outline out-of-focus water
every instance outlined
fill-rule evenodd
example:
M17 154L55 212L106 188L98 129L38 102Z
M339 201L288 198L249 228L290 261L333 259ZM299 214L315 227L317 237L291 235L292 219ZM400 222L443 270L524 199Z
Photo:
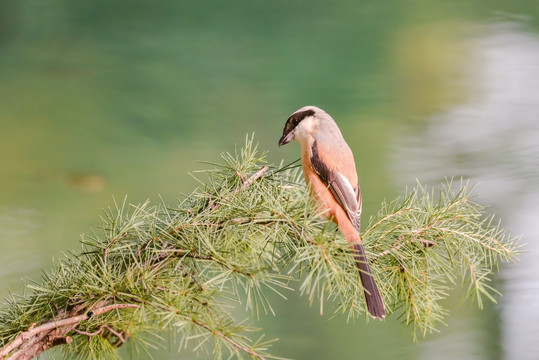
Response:
M510 359L539 359L539 282L537 275L539 267L535 257L539 254L537 222L537 213L539 206L539 81L539 37L516 22L502 22L483 26L482 33L469 40L470 60L467 64L465 84L469 87L469 99L431 117L421 130L402 137L394 146L394 172L412 179L419 176L423 181L435 183L448 176L467 177L479 183L479 201L492 205L492 210L501 215L505 226L515 233L524 234L525 250L518 265L505 267L501 274L504 297L500 301L498 319L500 357ZM478 345L474 335L462 337L460 342L465 349L472 349ZM446 358L454 358L456 354L450 353ZM465 331L473 333L475 329Z
M356 156L366 218L377 211L382 199L393 198L416 179L433 185L450 176L463 176L480 182L477 192L482 203L489 204L513 235L523 234L526 253L519 264L504 266L495 284L505 295L482 311L461 301L458 289L446 303L451 312L440 332L413 344L411 334L394 315L383 322L346 324L346 318L320 316L317 306L310 308L307 300L291 293L290 300L274 299L277 315L256 320L270 338L281 338L274 346L274 354L297 359L539 359L539 301L537 227L539 200L539 6L536 1L501 2L467 1L391 1L382 3L257 1L227 2L164 1L159 3L95 1L91 2L3 0L0 7L0 295L22 290L21 277L39 278L40 268L50 268L53 259L64 251L78 248L79 234L99 224L99 210L112 204L112 198L127 195L132 203L162 197L172 205L180 192L189 192L196 184L186 173L201 168L194 160L217 160L220 152L232 149L253 131L272 161L293 160L299 155L297 147L278 149L276 144L288 114L308 103L322 107L334 116ZM172 343L169 351L155 351L156 359L179 358ZM186 352L181 358L197 358Z

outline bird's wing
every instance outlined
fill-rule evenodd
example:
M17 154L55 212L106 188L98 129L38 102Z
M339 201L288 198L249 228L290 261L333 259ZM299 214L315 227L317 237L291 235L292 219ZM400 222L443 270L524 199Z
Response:
M313 168L324 184L326 184L333 195L339 204L346 212L349 218L359 232L360 229L361 201L362 200L358 184L354 187L348 178L336 169L332 169L322 158L316 141L311 148L311 158L310 158Z

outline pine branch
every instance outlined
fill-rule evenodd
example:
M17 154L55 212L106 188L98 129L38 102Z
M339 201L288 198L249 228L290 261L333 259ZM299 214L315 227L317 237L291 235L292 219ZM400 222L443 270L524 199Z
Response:
M33 323L28 330L19 334L14 340L0 350L0 357L4 357L14 350L29 342L30 339L38 340L31 343L27 344L11 355L9 359L32 359L40 353L54 346L71 343L71 338L65 335L73 330L79 333L90 334L75 329L75 326L88 319L93 316L97 316L110 311L127 308L139 308L139 305L131 304L112 304L89 311L83 314L79 314L81 309L77 307L70 311L58 314L59 316L54 320L36 327ZM105 326L110 332L114 334L124 343L125 341L122 335L104 324L98 334L102 333L102 330Z
M264 164L264 154L258 154L252 139L248 139L244 148L232 154L222 154L224 164L213 164L200 188L185 196L172 208L162 204L127 205L126 201L103 213L101 229L82 238L82 252L61 258L53 272L44 274L41 281L27 284L30 293L19 296L12 295L0 312L0 359L29 359L59 344L64 352L81 359L118 358L117 348L127 343L142 352L150 344L146 337L164 329L178 334L182 350L189 343L198 351L212 352L215 358L230 356L264 359L276 358L266 351L271 341L251 340L248 334L258 329L234 321L229 312L230 301L242 303L254 313L274 312L266 294L271 291L281 295L293 284L312 301L319 301L321 310L327 299L338 303L337 311L354 318L364 313L363 289L348 245L334 226L315 212L296 166L271 167ZM470 187L462 182L455 193L453 183L443 184L436 196L419 185L400 199L384 204L378 215L372 219L362 238L381 292L390 311L402 314L405 323L424 335L435 328L448 313L439 303L447 296L448 287L463 283L468 286L469 294L482 307L482 296L494 301L497 293L488 283L500 260L516 260L518 245L490 216L485 216L483 207L471 201Z

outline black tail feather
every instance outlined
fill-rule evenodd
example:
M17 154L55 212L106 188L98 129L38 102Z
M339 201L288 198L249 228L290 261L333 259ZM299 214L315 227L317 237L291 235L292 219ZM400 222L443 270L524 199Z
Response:
M382 319L386 316L384 303L376 283L372 275L362 244L358 243L352 244L355 260L360 273L360 277L365 291L364 290L368 313L374 318Z

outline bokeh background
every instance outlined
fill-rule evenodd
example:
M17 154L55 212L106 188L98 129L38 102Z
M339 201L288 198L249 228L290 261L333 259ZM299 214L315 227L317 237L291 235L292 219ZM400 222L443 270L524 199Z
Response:
M310 307L307 299L290 292L288 301L274 298L277 315L255 319L269 338L280 338L273 348L275 354L297 359L539 359L539 216L539 3L535 0L499 1L297 1L134 1L0 0L0 296L23 291L22 278L39 279L41 268L49 269L62 252L78 249L79 235L98 223L101 209L112 205L112 196L135 203L160 196L173 205L181 192L189 192L197 185L187 172L204 168L196 160L217 161L221 151L231 151L253 132L272 162L292 161L300 155L296 144L280 149L276 145L288 114L305 105L317 105L334 116L355 154L364 198L364 218L376 213L383 198L392 199L417 180L435 185L447 177L466 177L478 182L478 201L489 205L513 235L523 234L526 252L519 263L503 266L494 283L505 295L482 311L462 300L462 291L456 289L446 303L451 313L439 331L413 344L411 332L395 315L383 322L349 323L342 317L320 316L317 305ZM177 355L175 343L153 353L156 359L197 359L190 351ZM238 309L236 318L249 316Z

